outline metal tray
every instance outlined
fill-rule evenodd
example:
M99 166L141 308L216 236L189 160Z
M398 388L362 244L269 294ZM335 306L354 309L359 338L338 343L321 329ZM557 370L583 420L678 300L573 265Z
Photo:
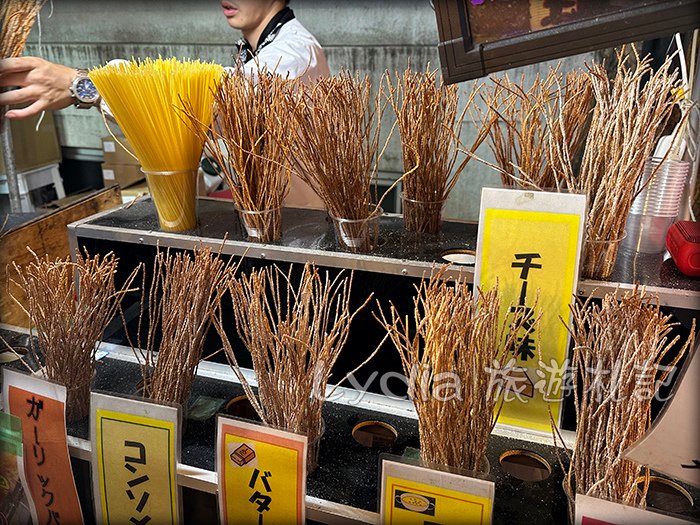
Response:
M280 241L267 244L248 243L231 202L202 198L198 202L199 225L195 230L175 233L160 231L153 202L150 198L143 198L127 206L104 212L69 225L69 236L72 252L89 239L185 249L201 244L219 250L225 254L263 260L302 263L310 260L321 266L351 269L419 278L430 272L434 265L444 263L443 254L451 250L475 250L478 226L474 223L445 221L441 233L436 235L421 234L405 231L401 215L388 214L381 218L379 245L372 254L357 254L340 251L336 245L332 226L325 211L290 208L283 209L282 217L283 235ZM692 310L700 310L700 280L682 275L671 259L664 260L663 256L630 253L621 250L613 275L606 281L581 280L577 289L580 296L600 297L617 289L629 289L638 284L645 286L649 293L657 294L661 305ZM448 273L451 277L461 274L468 280L473 280L473 266L454 266Z

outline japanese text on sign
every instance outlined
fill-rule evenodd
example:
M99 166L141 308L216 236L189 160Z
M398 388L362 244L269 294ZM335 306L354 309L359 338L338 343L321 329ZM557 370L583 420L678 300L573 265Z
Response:
M25 491L32 507L35 522L50 525L83 523L82 513L73 477L68 448L65 421L65 388L34 377L4 369L3 385L5 398L10 413L21 419L23 446L23 462Z
M106 524L129 523L144 525L148 523L179 523L178 491L176 483L176 465L178 456L177 425L177 409L138 401L93 394L92 404L93 452L93 481L95 496L99 495L98 520Z
M486 525L491 523L495 488L494 482L431 469L420 465L383 459L380 492L381 518L380 522L385 525L412 525L464 523Z
M550 431L549 409L551 408L555 421L559 422L566 375L566 360L569 340L567 327L561 320L570 321L569 307L575 295L585 218L585 196L578 195L485 188L482 195L475 275L475 283L482 289L490 289L497 284L502 295L501 318L520 324L521 331L512 355L503 363L495 362L484 371L490 378L491 391L503 393L505 402L499 418L499 422L542 431Z
M217 467L219 483L219 499L220 521L225 524L246 524L263 525L297 523L301 524L305 522L306 437L238 420L219 417L217 437Z

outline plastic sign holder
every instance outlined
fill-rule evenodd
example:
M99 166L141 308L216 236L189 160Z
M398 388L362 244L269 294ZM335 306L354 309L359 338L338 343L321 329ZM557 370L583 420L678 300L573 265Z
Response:
M91 396L90 419L90 433L92 441L92 462L93 490L97 523L111 524L130 523L141 523L180 524L180 510L179 491L176 480L176 468L180 457L179 408L144 401L101 394L92 392Z
M586 197L581 195L506 189L484 188L482 192L474 282L475 290L492 288L497 284L502 295L501 318L517 320L516 316L523 316L536 328L528 335L524 329L512 354L502 363L495 363L485 372L490 374L493 391L503 391L505 402L499 419L501 423L543 432L551 432L549 408L556 423L560 423L562 402L568 373L567 360L569 333L562 319L570 323L570 307L576 294L586 216Z
M492 522L495 488L495 482L474 477L447 470L440 470L422 465L418 460L382 455L379 503L380 507L380 523L384 525L421 525L430 524L465 523L481 525L487 525Z
M278 523L303 525L305 521L306 472L307 437L266 426L219 415L217 419L217 469L219 488L219 515L221 524L243 524Z

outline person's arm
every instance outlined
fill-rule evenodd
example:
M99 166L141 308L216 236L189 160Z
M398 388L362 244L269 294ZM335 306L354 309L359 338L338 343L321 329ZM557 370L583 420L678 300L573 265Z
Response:
M45 110L53 110L65 108L72 104L70 89L73 80L79 72L75 68L49 62L37 57L20 57L0 60L0 88L9 87L18 87L18 89L0 93L0 105L30 103L29 107L7 111L6 117L10 119L20 119L30 117L38 114Z

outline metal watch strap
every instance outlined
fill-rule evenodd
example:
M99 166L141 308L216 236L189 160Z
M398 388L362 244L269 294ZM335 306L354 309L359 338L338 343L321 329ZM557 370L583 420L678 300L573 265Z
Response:
M98 97L95 101L90 103L81 101L77 96L75 92L75 87L78 80L84 78L88 78L89 70L85 68L76 68L77 73L69 88L74 107L81 109L88 109L95 106L99 105L102 97Z

